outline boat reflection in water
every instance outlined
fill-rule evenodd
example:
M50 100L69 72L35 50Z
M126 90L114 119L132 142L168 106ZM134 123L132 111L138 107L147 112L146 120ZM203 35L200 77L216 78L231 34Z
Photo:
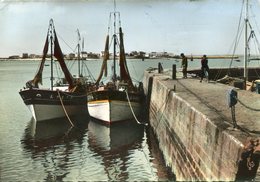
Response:
M88 180L95 181L131 181L164 180L173 179L166 166L158 148L158 144L149 131L151 130L143 125L139 125L132 121L127 121L113 124L109 126L87 119L90 116L85 116L83 120L71 118L75 126L73 128L67 118L61 119L57 119L44 122L37 122L32 118L25 130L24 136L22 137L21 144L23 151L24 159L22 162L26 176L23 178L31 181L84 181Z
M104 125L100 122L90 121L88 127L88 138L89 148L95 153L102 158L102 164L109 180L117 180L124 181L129 179L133 179L133 177L130 177L129 171L133 170L136 167L133 164L133 159L135 155L136 151L138 151L141 153L144 136L144 126L136 123L132 121L126 121L122 123L117 123L113 125ZM132 167L133 169L128 169ZM138 157L135 158L138 160ZM142 158L144 157L142 154Z
M25 155L28 155L32 160L34 164L35 168L33 173L28 173L28 179L32 180L57 181L61 181L65 179L70 172L71 168L74 166L79 166L80 162L76 160L74 156L76 152L81 151L84 146L84 137L86 133L89 120L86 120L86 116L76 117L71 118L74 124L74 128L70 123L67 118L49 120L45 122L37 122L32 118L28 124L21 142ZM85 118L83 120L78 118Z
M102 149L98 151L110 151L110 152L118 150L129 147L132 148L132 146L141 142L143 138L144 132L144 126L140 125L137 124L132 121L126 121L123 123L118 123L113 126L114 125L105 125L100 122L92 121L88 123L89 137L89 144L94 148L98 148Z
M25 131L24 139L22 141L23 144L25 144L25 147L28 146L30 150L33 149L39 149L64 142L65 139L74 140L75 138L79 139L79 135L84 136L84 132L85 133L87 128L88 120L84 120L75 119L75 116L72 120L74 124L74 127L71 125L67 118L62 118L50 120L43 122L37 122L32 118L29 123Z

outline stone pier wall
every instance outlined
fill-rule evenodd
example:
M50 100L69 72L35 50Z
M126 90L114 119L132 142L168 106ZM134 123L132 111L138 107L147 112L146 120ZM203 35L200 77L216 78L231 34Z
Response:
M144 89L147 96L149 108L149 116L150 124L157 136L159 141L159 146L162 151L168 166L170 166L175 174L178 181L200 180L205 181L231 181L235 180L238 169L238 164L244 145L239 141L219 126L223 121L217 121L223 119L217 115L210 118L203 113L211 112L204 108L196 109L192 103L198 102L194 98L190 97L189 103L186 98L180 97L175 91L174 81L171 85L169 82L170 76L160 74L145 72L145 76L143 81L144 85Z

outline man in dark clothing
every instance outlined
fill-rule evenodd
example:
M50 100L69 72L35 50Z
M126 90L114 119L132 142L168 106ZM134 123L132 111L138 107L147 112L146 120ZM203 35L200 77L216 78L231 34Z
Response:
M182 62L181 63L182 70L183 74L183 78L187 78L187 72L188 62L187 57L183 54L185 53L181 53Z
M201 60L201 77L200 82L202 82L203 78L206 77L208 82L209 80L209 71L208 60L206 56L207 55L203 55L202 59Z

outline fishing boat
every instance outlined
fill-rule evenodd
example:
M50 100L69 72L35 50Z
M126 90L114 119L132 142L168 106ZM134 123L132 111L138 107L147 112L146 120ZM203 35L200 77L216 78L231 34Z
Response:
M43 51L43 55L37 72L33 79L27 82L25 88L21 89L19 93L23 100L25 104L30 110L35 121L41 121L71 116L84 113L87 109L87 97L86 92L84 86L79 82L73 78L67 67L59 44L54 25L52 18L49 23L49 26L45 43ZM56 58L65 76L66 82L70 85L68 85L67 89L63 89L55 88L53 83L54 79L54 74L53 67L54 58ZM49 48L50 44L51 53L50 57L51 65L50 63L51 72L50 79L51 83L51 87L47 89L45 88L40 88L38 84L42 84L42 75L47 55Z
M82 40L79 29L77 29L78 42L76 47L77 51L77 53L75 53L77 56L77 58L78 59L69 61L69 62L73 63L67 68L72 69L72 67L77 61L77 74L73 74L73 79L80 83L81 85L85 87L86 91L91 90L94 85L95 80L86 63L84 62L83 57L81 54L83 52L84 46L84 38L82 42L80 41ZM56 82L54 85L54 89L65 90L67 90L69 86L69 84L65 77L58 77ZM79 44L82 43L82 46Z
M108 28L108 33L106 37L105 50L104 49L103 61L100 73L95 84L97 85L96 89L88 93L88 111L91 117L106 122L104 123L110 124L135 118L141 113L143 97L143 89L141 81L138 86L134 85L131 78L127 65L124 47L122 27L121 26L120 13L114 10L115 11L110 13L110 21L113 15L113 28L111 42L113 42L113 52L112 77L107 83L103 84L102 78L107 76L107 63L109 59L109 49L110 25ZM119 46L119 60L117 60L117 49ZM118 67L119 74L117 74L117 69ZM119 66L117 65L117 61L119 62Z
M249 17L254 17L249 15L249 0L247 0L242 2L242 9L240 17L244 14L244 21L241 17L239 24L235 41L235 44L229 67L210 68L210 72L209 77L210 80L215 80L222 83L230 84L234 86L239 85L239 88L244 89L251 90L252 88L247 87L247 83L257 81L260 77L260 69L258 65L259 64L259 55L260 45L257 39L256 33L253 28L252 22L250 22ZM239 42L240 36L242 31L244 31L244 55L239 57L243 60L243 65L239 65L239 63L236 64L239 66L234 66L234 62L240 62L240 59L237 59L234 55ZM197 75L198 77L200 74L200 69L192 69L187 71L188 73ZM254 47L257 48L254 53ZM251 66L248 65L251 63ZM254 64L257 63L258 61L258 64Z

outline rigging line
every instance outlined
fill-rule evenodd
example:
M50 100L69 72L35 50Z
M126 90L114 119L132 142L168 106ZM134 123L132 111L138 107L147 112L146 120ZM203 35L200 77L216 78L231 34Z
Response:
M215 76L214 81L215 79L216 81L217 77L218 79L221 74L223 70L221 69L220 69Z
M56 60L55 59L54 63L56 71L57 78L61 79L59 78L64 77L64 74L62 70L61 71L61 67L59 63L58 65L59 62Z
M258 46L258 50L259 52L257 53L260 53L260 44L254 32L254 36L257 46Z
M235 53L237 49L239 43L241 39L244 28L244 26L242 26L240 31L238 37L236 37L236 42L233 50L231 62L229 66L229 68L231 68L234 58Z
M61 97L60 94L59 90L57 90L57 92L59 96L60 101L65 114L66 115L68 120L72 126L73 128L74 126L74 125L71 120L70 117L69 117L67 112L65 108Z
M70 71L72 69L76 61L72 61L72 64L69 65L68 68Z
M134 64L133 65L131 60L130 62L128 60L128 63L132 63L131 64L131 65L134 71L136 76L138 75L136 70ZM139 81L137 79L134 80Z
M96 80L92 73L89 69L86 63L83 61L82 64L83 62L82 66L83 65L83 63L86 68L88 72L88 74L92 80L94 80L96 83Z
M131 77L132 81L136 82L140 82L141 80L140 78L138 81L138 79Z
M58 78L62 77L61 76L61 72L62 72L59 66L58 66L56 61L54 61L55 68L57 77ZM54 76L53 78L55 78Z
M119 41L117 36L115 36L116 40L115 38L116 44L118 49L120 49L120 41Z
M108 49L109 51L113 43L114 36L111 36L111 38L109 42L109 47Z
M4 10L6 7L10 5L10 2L4 5L0 8L0 11Z
M121 22L120 13L118 11L118 16L119 22L118 23L120 28L121 26Z
M229 67L230 69L232 64L234 57L233 59L237 46L237 45L239 41L238 39L239 35L239 30L241 27L242 18L244 6L245 5L245 1L243 0L241 9L240 14L240 16L238 26L235 40L236 40L232 55L232 57Z
M108 30L107 34L109 35L110 33L111 19L111 12L109 16L108 26Z
M254 43L255 51L259 53L259 48L256 40L252 43ZM255 35L254 34L254 36L255 36Z
M127 97L128 103L130 107L132 113L135 119L138 124L142 124L146 126L149 124L147 123L143 123L138 120L133 110L129 97L127 90L125 88L125 92Z
M254 71L258 78L260 78L260 76L255 68Z
M75 49L74 49L70 46L69 45L59 34L56 35L70 48L72 52L75 52Z
M256 17L254 12L252 6L250 6L251 11L253 15L254 22L258 31L259 35L260 34L260 30L258 24L256 20Z
M49 25L47 33L47 37L46 38L48 41L48 47L49 49L50 39L49 41L50 37L50 25ZM36 75L39 70L41 66L41 64L39 64L37 69L35 73ZM47 59L48 61L47 57L47 55L44 60L46 64ZM42 57L44 54L44 50L42 53ZM48 54L48 51L47 52ZM41 60L42 62L42 59Z
M73 53L78 53L77 49L78 47L78 46L77 44L73 51Z

